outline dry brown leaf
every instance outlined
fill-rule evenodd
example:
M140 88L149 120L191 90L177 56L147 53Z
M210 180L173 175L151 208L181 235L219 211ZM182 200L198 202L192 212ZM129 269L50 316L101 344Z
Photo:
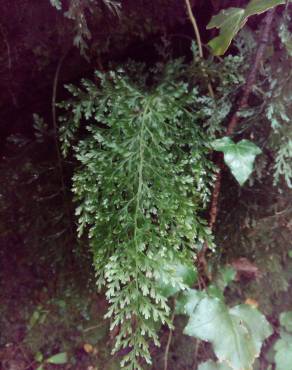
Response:
M258 303L255 299L251 298L247 298L245 301L245 304L247 304L253 307L258 308L259 304Z
M92 353L94 348L93 347L91 344L87 343L86 342L83 346L84 351L87 353Z

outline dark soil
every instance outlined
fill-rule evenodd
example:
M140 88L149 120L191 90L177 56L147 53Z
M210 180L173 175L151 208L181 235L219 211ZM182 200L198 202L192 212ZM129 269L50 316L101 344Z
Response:
M58 365L45 364L44 369L110 369L118 369L118 359L110 356L111 339L108 335L108 323L102 319L106 309L106 303L102 296L97 296L90 287L86 286L81 289L78 279L78 275L74 275L74 271L66 272L66 276L60 272L54 272L44 265L38 265L38 261L33 261L23 245L12 237L3 236L0 240L1 262L0 321L0 369L7 370L28 370L37 369L41 362L35 360L43 356L43 361L53 355L63 352L67 353L68 360L66 364Z

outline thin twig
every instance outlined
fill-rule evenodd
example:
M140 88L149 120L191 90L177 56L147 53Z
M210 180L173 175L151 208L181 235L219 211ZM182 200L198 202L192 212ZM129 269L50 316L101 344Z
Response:
M196 20L192 11L191 6L189 0L185 0L186 5L189 18L193 26L197 42L198 45L200 58L204 59L202 44L199 29Z
M199 30L194 14L193 14L189 0L185 0L188 15L191 22L193 26L199 50L199 55L202 60L204 60L204 57L202 43ZM207 81L207 85L209 92L210 96L214 99L215 99L215 95L211 84L209 81L209 79L205 69L204 70L204 66L202 69L203 74Z
M3 26L1 22L0 24L0 34L2 34L3 38L7 51L8 70L11 82L13 79L12 72L12 64L11 49L7 35ZM15 95L11 87L11 83L10 83L8 87L8 90L11 96L13 103L15 107L18 107L18 103Z
M28 356L24 350L22 346L23 345L19 343L18 345L17 343L17 346L20 350L22 354L26 361L27 362L28 362L29 364L30 360Z
M164 370L167 370L168 366L168 358L170 346L173 334L173 329L170 329L165 351L164 358ZM174 310L171 317L171 322L175 321L174 320L174 316L175 316Z
M88 327L84 329L83 330L84 333L98 328L104 325L103 323L99 323L99 324L92 326Z
M6 46L7 50L8 69L11 70L12 66L11 51L10 45L5 32L4 29L3 25L0 22L0 31L3 37L4 42Z
M23 369L26 370L31 369L32 365L36 364L37 363L36 360L33 360L33 361L29 363L30 364Z
M198 359L198 355L199 349L201 342L199 339L196 339L195 350L195 355L194 353L195 357L194 355L195 359L195 364L194 369L197 369Z
M65 210L66 210L68 221L70 232L72 239L74 239L74 233L71 220L71 213L69 208L67 204L67 194L66 190L64 172L63 170L62 157L60 150L58 138L58 130L56 114L56 107L57 89L60 71L63 63L70 49L68 48L63 54L60 59L58 63L54 78L53 84L52 99L52 117L54 137L55 147L57 158L61 188L63 194Z

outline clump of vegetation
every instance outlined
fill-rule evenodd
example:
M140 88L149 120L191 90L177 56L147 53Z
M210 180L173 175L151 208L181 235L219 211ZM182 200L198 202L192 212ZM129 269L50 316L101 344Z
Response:
M114 352L128 347L129 352L121 362L122 367L129 369L141 369L140 357L151 363L148 343L149 339L158 344L158 338L152 321L171 326L168 299L161 291L161 281L180 290L187 288L177 266L186 265L197 259L199 264L206 249L213 249L213 242L207 225L200 216L208 203L216 171L208 157L211 147L224 153L225 162L240 185L245 183L252 172L255 159L263 150L245 138L235 144L228 135L214 140L216 130L224 134L225 128L210 119L219 111L226 111L226 97L229 91L229 85L226 80L220 81L213 79L221 106L216 105L200 79L188 81L190 70L177 61L163 65L159 64L143 75L143 66L131 68L140 72L138 77L129 74L126 67L106 73L96 72L96 83L86 80L82 80L82 89L71 86L67 88L75 98L59 105L69 112L62 119L61 137L63 152L67 153L80 125L84 125L87 132L86 138L74 144L75 155L81 165L73 178L73 191L78 202L76 213L79 219L79 235L87 228L96 269L98 287L105 286L107 299L110 305L107 315L112 321L111 329L119 327ZM262 322L262 336L255 338L255 347L243 355L238 348L230 352L239 354L237 358L229 358L223 343L217 344L216 338L204 336L186 326L186 333L212 342L218 358L239 369L249 367L259 353L259 344L271 334L268 324L251 308L237 306L235 316L248 323L244 330L254 336L254 322ZM186 309L191 316L192 326L202 322L205 329L203 312L212 312L213 318L211 326L221 338L211 306L218 307L218 313L223 314L224 310L215 297L194 292L189 304L194 309ZM227 135L233 134L239 116L237 111L245 106L254 81L248 76L242 98L227 127ZM282 166L289 166L281 147L276 158L275 182L279 177L279 172L287 175L288 171ZM232 38L231 31L223 26L221 35L216 40L216 54L223 53L226 47L219 49L225 42L225 34ZM216 220L216 184L213 193L210 228ZM221 27L221 22L228 16L224 12L211 20L210 27ZM268 9L263 6L260 10L250 3L245 11L248 16ZM237 58L225 60L234 72ZM235 83L243 79L235 73L231 78L229 70L229 80ZM194 59L202 65L200 47ZM208 80L209 69L203 65L203 77ZM271 22L272 12L267 17L266 33ZM218 68L225 68L225 62L218 63L214 61ZM207 308L201 312L199 306L205 304ZM213 135L206 137L206 127ZM226 315L234 315L227 308ZM246 22L243 18L238 29ZM259 51L255 58L263 57ZM247 345L242 337L243 347ZM270 104L267 110L273 111Z
M63 52L54 77L52 102L52 130L41 116L34 114L34 138L11 135L10 143L27 153L19 161L11 158L3 168L2 175L4 186L0 206L7 216L0 224L6 239L14 231L16 222L21 224L17 235L24 245L31 245L30 256L38 255L40 263L28 267L40 276L47 263L51 269L49 282L38 288L42 292L24 314L27 326L23 341L30 349L34 365L40 369L68 363L77 366L67 338L45 350L45 342L38 340L39 333L46 333L50 325L58 327L58 312L71 319L60 328L65 339L69 335L82 353L95 359L98 366L104 366L109 353L99 354L95 346L111 332L107 343L112 344L112 365L131 370L151 368L156 353L153 344L160 346L160 337L166 334L168 340L163 340L163 368L168 370L174 327L179 322L180 335L191 337L195 344L194 364L200 370L244 370L275 366L277 370L288 370L285 355L291 335L291 314L287 296L291 281L291 249L287 246L291 229L289 199L292 178L291 95L292 88L289 1L279 0L265 1L259 0L243 1L212 16L207 28L220 30L205 47L189 0L185 0L182 7L195 33L195 38L188 45L183 56L178 57L171 34L149 18L142 27L125 21L125 4L114 1L50 1L57 14L72 26L73 43L87 60L98 54L98 66L91 78L82 78L80 84L65 84L64 100L58 99L57 86L69 48ZM95 29L90 30L93 19L103 22L103 14L122 24L122 34L127 36L131 29L140 40L156 31L164 34L157 44L153 60L116 62L111 54L109 37L99 53L93 51ZM79 284L87 287L88 298L74 291L70 274L77 269L85 277ZM100 298L95 293L95 284L106 300L94 319L90 302ZM55 153L48 159L34 158L34 150L41 151L45 143L53 147ZM246 21L263 14L258 34L245 26ZM86 333L97 326L98 339L91 342ZM72 331L72 322L78 327L77 339ZM19 205L18 213L11 206L16 200ZM261 294L269 286L270 295ZM109 53L105 64L102 53ZM73 200L66 190L72 188ZM66 299L62 299L62 291L66 291ZM35 200L25 203L22 198ZM268 190L271 197L265 200Z

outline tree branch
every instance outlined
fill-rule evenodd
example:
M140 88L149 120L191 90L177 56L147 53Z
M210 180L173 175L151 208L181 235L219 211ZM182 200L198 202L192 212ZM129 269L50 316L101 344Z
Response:
M268 43L270 30L274 15L275 9L271 9L267 14L264 20L264 26L252 66L247 77L246 81L241 98L238 103L237 107L230 120L226 132L227 136L233 135L235 129L239 122L240 114L239 116L240 111L248 105L248 99L249 97L256 79L259 66L263 58L267 43ZM219 162L219 171L216 177L215 183L212 195L211 205L210 210L209 225L212 230L216 222L217 217L218 213L218 201L220 193L222 172L223 163L221 159Z
M242 95L233 114L230 119L226 132L227 136L232 136L239 121L240 117L239 112L248 105L248 99L249 97L256 79L259 66L263 58L265 49L269 39L269 34L274 15L275 9L271 9L265 17L263 29L261 36L251 69L248 74ZM219 170L216 176L215 182L211 198L211 204L209 214L209 226L212 231L216 223L218 212L218 204L221 188L222 170L225 166L221 155L217 163ZM205 255L208 249L208 244L205 242L203 247L198 256L199 267L201 266L206 276L209 278L208 268Z

